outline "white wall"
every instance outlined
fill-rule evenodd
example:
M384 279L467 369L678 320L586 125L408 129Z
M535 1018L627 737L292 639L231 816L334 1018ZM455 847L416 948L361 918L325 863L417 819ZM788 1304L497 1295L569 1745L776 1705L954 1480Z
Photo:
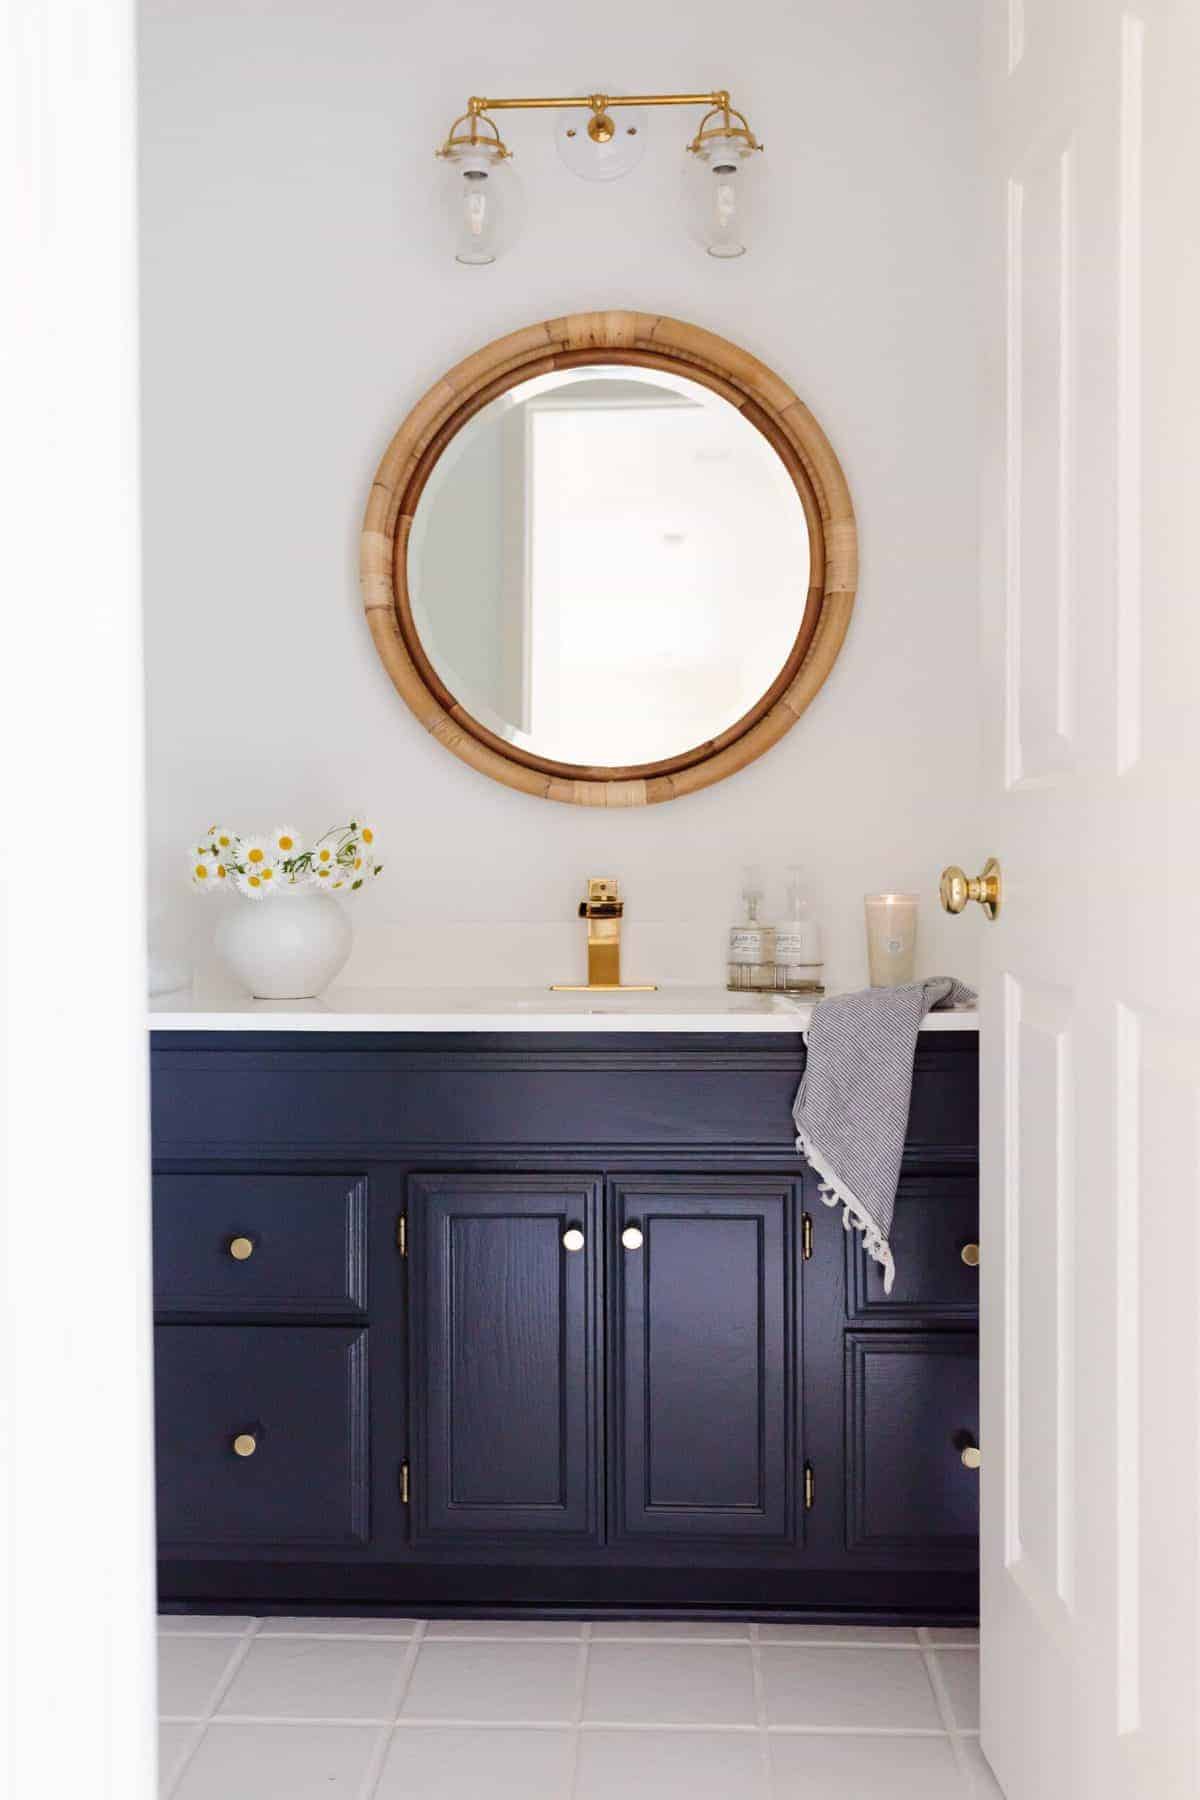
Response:
M570 979L583 954L574 909L588 873L616 873L629 901L628 979L717 980L742 862L806 863L839 983L865 979L860 895L881 885L920 888L925 903L921 965L972 976L976 932L935 912L940 865L984 853L971 818L976 787L974 217L977 206L975 0L694 0L690 7L612 0L600 9L464 0L145 0L142 41L146 575L153 895L202 956L211 919L184 885L183 848L214 817L247 829L286 818L314 830L368 808L383 832L387 874L360 902L349 981ZM604 305L673 313L732 337L775 366L815 409L845 465L860 520L863 578L847 646L823 692L787 739L745 772L696 796L644 811L603 813L533 800L481 778L431 741L395 694L373 650L356 591L356 535L374 466L405 411L446 366L492 337L538 318ZM650 91L728 85L764 140L765 221L751 254L730 264L702 256L679 224L679 168L691 114L656 111L640 168L615 186L579 182L557 162L549 115L510 115L529 213L517 250L489 270L457 267L445 245L432 150L470 92L579 91L606 84Z

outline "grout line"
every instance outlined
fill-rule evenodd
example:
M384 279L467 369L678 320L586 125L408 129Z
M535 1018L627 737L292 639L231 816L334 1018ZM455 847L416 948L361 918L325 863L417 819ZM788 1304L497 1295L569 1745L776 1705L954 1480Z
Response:
M871 1738L883 1737L928 1738L945 1738L951 1735L941 1728L908 1727L890 1725L883 1727L855 1726L787 1725L772 1725L768 1727L770 1735L800 1735Z
M929 1640L927 1628L918 1628L918 1634L927 1673L944 1726L949 1736L953 1755L960 1775L965 1785L965 1795L971 1795L974 1786L971 1771L956 1726L948 1692L938 1665L936 1652Z
M409 1690L421 1646L425 1639L426 1621L418 1621L411 1637L407 1642L393 1698L391 1721L380 1732L361 1785L358 1800L372 1800L377 1790L400 1711Z
M373 1800L381 1777L388 1749L392 1739L392 1729L385 1725L379 1729L373 1750L359 1790L358 1800Z
M167 1800L178 1791L181 1782L207 1732L216 1710L249 1652L262 1621L252 1620L244 1633L232 1640L235 1646L214 1688L210 1693L207 1709L198 1723L200 1728L196 1733L192 1743L179 1764L168 1791Z
M573 1729L570 1749L569 1776L566 1791L569 1800L575 1800L578 1782L582 1741L581 1731L585 1702L587 1678L591 1645L591 1624L585 1624L579 1647L572 1721Z
M761 1658L761 1649L758 1626L751 1626L751 1659L760 1761L764 1780L764 1790L767 1800L773 1800L774 1793L770 1744L768 1733L768 1716Z
M161 1753L161 1748L158 1753L158 1775L160 1786L157 1791L164 1795L173 1794L176 1790L180 1780L207 1728L203 1722L194 1720L190 1721L159 1719L158 1723L160 1739L162 1724L186 1725L189 1733L189 1738L170 1782L169 1789L162 1786L163 1775Z

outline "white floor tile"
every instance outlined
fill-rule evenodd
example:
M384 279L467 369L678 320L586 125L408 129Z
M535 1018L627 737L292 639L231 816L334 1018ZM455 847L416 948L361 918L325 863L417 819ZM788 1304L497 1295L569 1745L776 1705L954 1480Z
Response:
M565 1729L405 1726L395 1731L374 1800L483 1800L568 1800L571 1786L573 1733Z
M186 1757L205 1728L200 1723L159 1723L158 1731L159 1794L166 1800L178 1775Z
M775 1800L964 1800L962 1780L950 1740L944 1737L858 1736L821 1733L771 1733L770 1748Z
M418 1621L404 1618L386 1619L375 1617L370 1618L290 1617L280 1616L263 1620L259 1635L264 1637L289 1636L412 1638L417 1628Z
M255 1639L221 1703L218 1714L221 1718L375 1720L390 1722L394 1717L409 1645L389 1640L281 1636Z
M943 1730L942 1721L921 1652L869 1647L767 1645L760 1653L769 1724L851 1730L866 1728L881 1730Z
M379 1727L293 1723L288 1725L214 1723L207 1728L172 1800L358 1800L380 1735Z
M486 1642L425 1639L420 1649L401 1712L401 1718L516 1723L567 1723L573 1718L580 1646L564 1643L498 1641Z
M759 1629L760 1642L765 1643L839 1644L860 1644L912 1649L918 1642L916 1631L906 1628L847 1625L825 1625L787 1624L763 1624Z
M970 1771L971 1786L968 1790L972 1800L1004 1800L1003 1793L977 1739L965 1738L960 1742Z
M979 1686L979 1656L976 1650L938 1651L936 1658L937 1667L949 1697L954 1726L957 1730L978 1731L980 1719Z
M172 1635L244 1635L256 1622L254 1617L242 1615L226 1616L210 1615L159 1614L158 1619L159 1634Z
M242 1645L242 1638L193 1635L160 1636L158 1643L158 1709L162 1717L199 1718L205 1716L211 1708L222 1677Z
M766 1800L767 1791L760 1736L756 1733L596 1729L582 1733L575 1800Z
M634 1643L594 1642L589 1655L584 1713L587 1722L619 1724L752 1725L756 1722L752 1657L749 1645L690 1643Z
M977 1628L970 1627L958 1628L935 1628L927 1629L925 1635L930 1645L961 1648L966 1647L977 1647L979 1643L979 1633Z
M579 1640L584 1634L584 1621L491 1620L485 1619L441 1619L428 1622L426 1636L432 1639L468 1639L491 1640L515 1639L530 1641L553 1639Z
M659 1641L664 1640L690 1641L707 1639L734 1642L749 1642L752 1628L745 1623L693 1620L603 1620L595 1623L592 1628L593 1640Z

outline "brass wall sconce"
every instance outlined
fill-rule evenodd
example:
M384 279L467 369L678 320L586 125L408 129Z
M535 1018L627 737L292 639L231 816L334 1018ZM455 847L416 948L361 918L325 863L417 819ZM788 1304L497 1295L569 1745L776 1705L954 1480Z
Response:
M559 109L563 115L556 134L560 155L571 170L586 179L610 180L627 173L641 157L645 143L645 109L666 106L701 106L707 109L685 151L697 174L692 200L696 232L711 255L722 258L740 257L746 250L746 178L755 153L762 149L744 114L733 107L727 90L713 92L622 96L604 95L504 98L471 97L466 112L455 120L437 154L454 174L452 201L456 233L456 261L473 267L494 263L511 236L511 152L491 114L502 110ZM612 116L617 109L624 109L620 122Z

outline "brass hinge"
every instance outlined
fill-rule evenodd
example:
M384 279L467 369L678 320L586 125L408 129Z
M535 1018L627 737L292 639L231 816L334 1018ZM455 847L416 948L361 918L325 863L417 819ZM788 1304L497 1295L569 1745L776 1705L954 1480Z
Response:
M396 1230L396 1244L401 1257L407 1257L407 1223L405 1213L398 1214Z
M804 1261L812 1260L813 1252L813 1222L811 1214L805 1212L802 1217L802 1255Z
M401 1463L400 1474L400 1496L402 1505L408 1506L409 1502L409 1489L410 1485L409 1464L407 1460Z
M806 1461L804 1465L804 1506L806 1511L810 1511L813 1507L815 1494L815 1478L813 1465Z

